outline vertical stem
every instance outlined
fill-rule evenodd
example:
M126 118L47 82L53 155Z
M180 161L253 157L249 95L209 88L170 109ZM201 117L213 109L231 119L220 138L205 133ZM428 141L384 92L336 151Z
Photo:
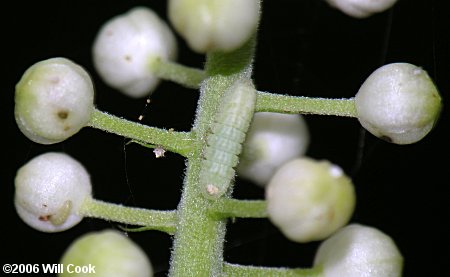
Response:
M200 276L221 276L223 265L223 246L226 229L226 221L209 215L209 207L214 203L202 195L199 183L199 177L202 159L202 152L208 132L223 93L237 78L250 78L251 70L251 64L253 60L255 39L253 38L241 48L229 53L211 53L207 55L206 72L208 76L201 88L201 94L195 122L192 133L196 135L196 142L193 153L189 158L181 201L178 207L178 226L175 234L169 276L195 277Z
M208 208L210 201L203 197L198 189L198 176L201 163L198 160L189 162L182 199L178 208L179 212L178 230L175 234L174 245L169 276L193 276L219 276L222 267L223 259L223 244L226 228L226 222L223 220L215 220L208 216Z

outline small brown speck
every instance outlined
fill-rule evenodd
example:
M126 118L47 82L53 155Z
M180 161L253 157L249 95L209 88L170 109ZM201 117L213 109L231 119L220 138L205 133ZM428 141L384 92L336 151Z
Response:
M69 112L62 110L60 111L58 111L57 115L59 118L64 120L68 118L69 114Z
M60 82L60 78L56 76L52 77L51 76L50 81L51 83L56 85L57 84Z
M39 219L41 221L49 221L51 216L52 215L42 215L44 216L39 216L38 220Z
M124 57L126 61L131 62L132 61L132 57L129 55L127 55Z

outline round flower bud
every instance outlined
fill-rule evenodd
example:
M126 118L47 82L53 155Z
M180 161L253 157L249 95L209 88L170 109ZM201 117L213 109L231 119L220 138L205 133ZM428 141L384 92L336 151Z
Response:
M403 258L393 240L388 236L382 232L374 228L356 224L352 224L343 228L326 240L322 242L315 257L314 264L315 267L321 267L323 271L321 276L328 277L358 277L362 276L367 277L400 277L402 274Z
M210 51L231 51L243 45L255 32L259 21L260 13L260 0L229 0L225 1L217 0L170 0L168 8L169 19L177 31L187 42L190 47L196 52L203 53Z
M48 153L35 157L19 169L15 178L15 197L14 201L17 212L21 219L30 226L40 231L47 232L56 232L63 231L72 227L77 224L82 220L82 216L77 214L84 200L91 197L91 184L89 175L83 166L77 161L66 154L60 153Z
M441 111L442 103L439 93L433 82L425 71L419 67L405 63L393 63L381 67L372 73L362 85L355 97L355 102L358 119L362 126L374 135L392 143L401 144L409 144L414 143L420 140L431 131L437 120Z
M237 170L239 176L252 181L261 186L265 187L276 170L283 164L288 161L303 155L306 151L309 141L309 132L305 121L301 115L295 114L285 114L266 112L255 113L244 143Z
M76 268L85 268L86 276L92 275L98 277L120 277L124 276L131 277L149 277L153 275L153 271L152 266L144 251L135 243L129 238L117 231L113 230L104 230L97 232L93 232L83 235L72 243L63 255L61 262L64 266L64 270L60 277L71 276L78 276L75 271Z
M88 123L94 110L94 88L90 76L83 68L69 60L64 58L52 58L35 64L26 71L19 82L16 86L15 97L15 118L18 126L22 133L32 141L43 144L51 144L60 142L68 138L76 133Z
M377 13L383 12L387 10L393 6L398 0L337 0L326 0L331 6L336 8L348 15L357 18L365 18Z
M154 75L151 70L151 61L157 59L168 60L172 60L176 58L177 50L176 40L172 32L165 22L160 19L152 10L144 7L137 7L122 15L116 16L104 24L98 34L93 46L93 56L94 66L105 83L128 96L136 98L147 96L155 89L159 82L159 78Z
M351 217L355 206L355 192L351 181L344 173L341 168L326 161L318 161L308 158L299 158L286 163L280 167L270 181L266 190L268 216L272 223L280 229L283 234L291 240L297 242L307 242L324 239L346 224Z

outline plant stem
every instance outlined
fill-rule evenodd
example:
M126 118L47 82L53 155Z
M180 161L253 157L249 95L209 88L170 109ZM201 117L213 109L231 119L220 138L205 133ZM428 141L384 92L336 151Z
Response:
M213 219L208 216L208 208L211 202L202 196L198 188L198 177L200 170L200 163L198 159L197 161L190 161L187 168L187 174L182 199L178 208L179 221L177 230L175 234L174 245L171 260L171 266L169 276L184 276L188 277L203 276L217 276L220 272L223 259L223 247L222 243L225 236L225 221Z
M220 218L267 218L267 204L265 200L242 200L226 198L221 198L211 207L210 212L213 216Z
M305 268L307 269L289 268L273 268L265 267L247 266L225 263L223 269L223 273L222 277L235 276L235 277L248 276L253 276L276 277L318 277L322 271L320 269L312 268L313 269Z
M173 62L165 60L161 60L160 58L155 58L150 64L150 68L155 75L162 79L174 82L189 88L193 88L198 89L202 81L206 78L206 74L203 70L186 66Z
M258 91L257 94L256 111L261 112L295 113L309 114L330 115L348 117L357 117L356 110L354 102L354 98L346 99L335 99L319 98L303 97L284 95Z
M179 224L175 234L169 276L195 277L200 276L220 276L223 264L223 247L226 230L226 221L209 216L210 206L215 202L205 198L200 190L199 177L203 157L202 156L203 149L206 144L206 138L223 94L227 88L233 84L238 78L249 78L251 73L251 63L253 59L255 39L254 38L241 48L230 53L208 53L206 66L208 78L202 84L198 109L192 133L196 135L194 150L188 160L186 175L184 182L182 197L178 209ZM240 61L236 64L222 61Z
M122 206L123 205L114 204L101 201L90 198L90 199L85 200L78 213L81 215L88 217L99 218L106 220L135 225L146 226L148 229L157 230L171 234L175 233L177 221L176 211L162 211Z
M97 128L102 130L149 144L160 146L169 151L174 152L186 157L191 153L192 147L192 134L185 132L177 132L170 130L163 130L159 128L151 127L123 119L96 109L89 123L89 127Z

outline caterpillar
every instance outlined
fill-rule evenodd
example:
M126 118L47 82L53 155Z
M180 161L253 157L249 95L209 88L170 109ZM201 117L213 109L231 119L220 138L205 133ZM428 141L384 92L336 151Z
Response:
M253 84L250 80L245 79L238 80L225 91L217 113L211 128L211 132L206 139L206 147L203 153L204 157L202 163L200 173L200 183L203 194L210 199L216 199L225 193L228 189L235 176L235 168L238 162L238 155L240 154L245 137L254 113L256 98L256 90Z
M72 210L72 201L68 200L64 202L62 208L61 206L57 213L50 216L49 219L52 224L56 226L61 225L65 222L70 215L70 214Z

